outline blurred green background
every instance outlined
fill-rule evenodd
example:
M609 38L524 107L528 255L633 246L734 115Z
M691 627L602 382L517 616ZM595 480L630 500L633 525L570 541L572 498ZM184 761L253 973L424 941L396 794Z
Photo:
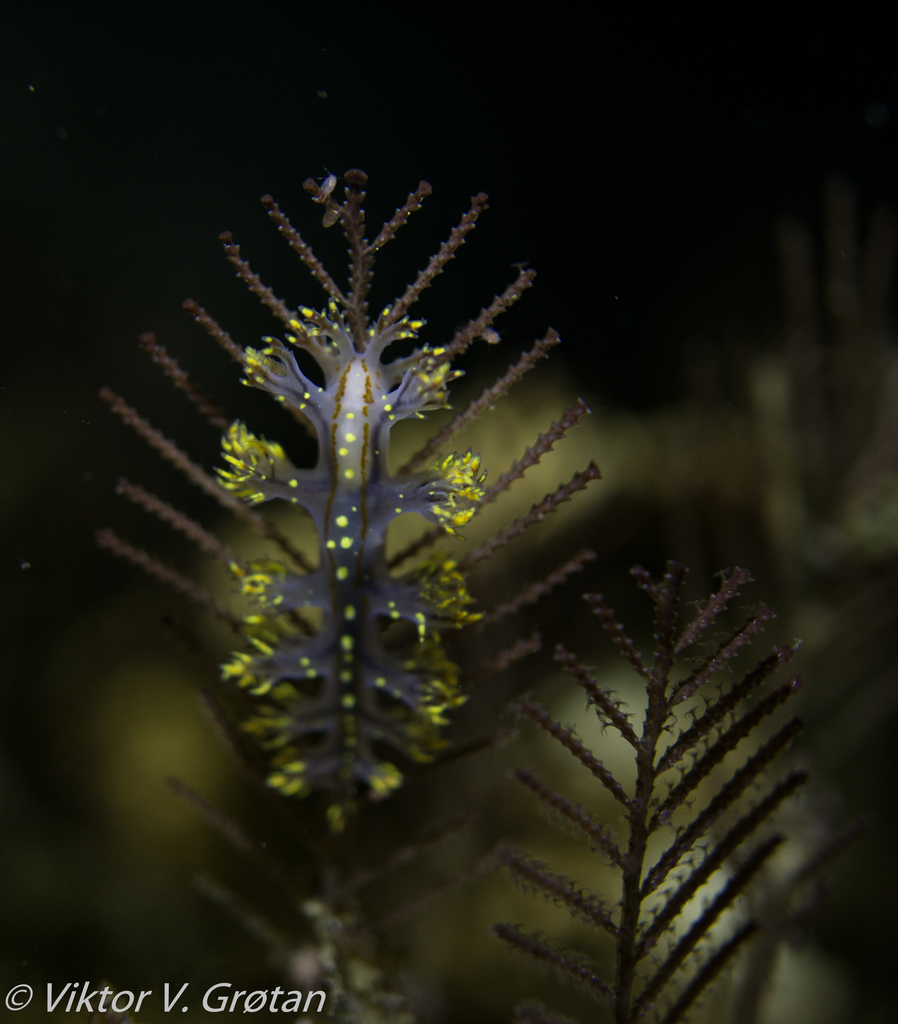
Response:
M586 544L600 555L581 578L489 644L500 645L535 627L608 668L608 685L630 687L576 595L602 589L638 639L650 644L648 613L625 572L637 561L658 572L668 556L690 565L689 599L708 594L713 572L738 563L755 571L753 593L780 613L762 644L804 637L802 711L809 728L795 755L810 760L816 782L804 806L808 821L841 823L875 811L876 826L838 861L835 890L798 947L787 951L765 1023L876 1024L898 1018L894 981L895 734L898 513L898 380L892 327L895 175L898 165L895 62L877 25L816 20L791 37L777 24L557 5L534 14L456 7L421 13L292 4L149 6L36 4L0 13L0 184L0 451L0 586L4 659L0 697L0 984L110 978L119 988L159 988L162 982L272 987L282 975L269 950L197 889L196 877L216 878L274 921L292 950L309 940L294 903L238 857L163 785L176 774L292 861L300 890L313 868L220 741L197 696L210 673L174 636L188 628L219 658L229 639L176 597L94 547L93 530L111 524L224 597L227 580L112 493L123 474L221 531L238 549L247 540L110 415L96 395L109 384L207 467L217 462L218 440L136 347L138 334L151 329L232 416L298 450L303 443L179 308L191 294L244 345L273 328L220 256L217 233L230 228L256 270L289 302L321 303L319 293L255 201L270 191L333 271L343 267L344 242L322 230L300 182L357 165L369 173L368 221L375 231L423 177L436 191L378 264L373 302L389 302L420 269L479 189L491 193L491 209L419 308L436 343L477 312L528 262L540 272L534 287L498 325L504 345L471 350L457 393L471 396L553 325L564 344L461 443L482 449L493 479L580 394L595 411L494 515L503 524L594 457L605 478L474 578L473 589L488 608ZM476 861L506 835L607 892L608 875L544 820L504 774L513 764L537 765L600 813L615 813L526 729L520 741L450 767L363 814L357 866L373 863L460 814L477 813L478 823L360 894L363 910L375 921ZM575 1002L500 948L487 929L501 919L577 936L566 919L493 874L440 899L384 937L385 959L425 1021L508 1021L515 999L534 993L587 1019ZM543 653L484 686L458 718L459 741L514 724L504 709L515 693L534 688L565 722L583 718L580 702Z

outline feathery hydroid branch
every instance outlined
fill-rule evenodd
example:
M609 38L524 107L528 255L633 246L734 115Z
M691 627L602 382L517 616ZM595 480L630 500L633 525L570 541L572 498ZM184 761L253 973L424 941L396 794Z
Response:
M638 566L632 573L655 606L655 650L652 662L639 651L601 595L584 595L599 623L645 686L648 702L640 728L622 711L621 704L572 653L559 644L555 658L583 689L601 724L616 730L632 750L636 765L636 782L625 787L577 735L529 698L519 702L519 712L541 727L587 768L623 809L628 833L625 849L591 813L571 803L528 770L517 768L512 774L565 822L587 837L620 873L620 898L616 911L596 902L583 885L518 852L501 850L499 859L519 882L615 938L614 978L603 980L578 951L507 925L496 925L495 935L610 1006L615 1024L635 1024L668 1003L654 1018L668 1024L682 1021L691 1006L757 928L756 921L741 922L732 938L714 944L712 931L725 914L735 914L738 900L783 840L781 835L766 836L746 855L747 842L808 779L804 771L794 771L754 802L744 799L748 791L762 786L765 771L801 730L801 722L793 717L757 745L726 781L712 784L713 772L727 766L729 756L755 737L761 725L797 692L800 680L790 679L750 706L743 703L796 649L782 646L734 683L719 675L773 616L762 604L684 678L678 673L677 656L698 644L751 578L744 569L733 569L688 625L680 628L678 603L686 570L670 562L666 574L658 581ZM730 876L685 932L676 932L681 913L715 874L732 864ZM705 710L680 727L673 710L714 680L719 690L702 689ZM712 827L725 814L737 817L717 843L710 840ZM649 837L666 826L671 830L661 852L650 853ZM645 901L676 876L653 911ZM664 785L671 768L680 773L672 784ZM673 741L662 747L664 734L673 733Z

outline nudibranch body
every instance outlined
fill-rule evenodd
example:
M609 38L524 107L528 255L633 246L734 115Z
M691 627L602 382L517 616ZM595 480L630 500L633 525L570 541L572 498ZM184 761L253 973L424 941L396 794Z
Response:
M436 455L447 441L486 410L559 342L552 330L438 432L401 470L390 471L390 433L396 422L446 407L453 360L478 338L492 344L499 339L491 324L530 287L535 272L520 266L517 278L443 347L416 346L423 323L407 313L459 249L487 202L482 193L405 293L371 321L366 305L375 256L395 235L432 189L423 181L371 242L364 237L363 172L346 171L345 203L332 198L337 179L304 183L314 200L325 207L324 227L341 224L350 249L349 287L343 292L270 197L262 197L270 217L328 295L326 309L288 308L253 272L228 233L222 235L226 254L245 283L282 323L285 338L264 337L262 347L241 349L204 309L190 299L184 306L243 369L245 384L267 391L307 427L318 443L314 468L294 467L281 445L253 434L240 420L231 424L150 334L141 340L154 359L223 436L225 465L217 481L108 388L100 393L118 415L201 489L280 547L283 559L240 563L214 535L161 499L123 479L118 492L162 519L228 567L253 608L242 620L172 568L108 530L99 531L99 543L182 592L244 635L249 649L235 652L223 669L224 680L250 693L257 705L245 727L269 753L268 785L289 796L324 790L333 797L326 813L337 830L357 797L384 798L403 781L396 760L427 762L447 745L441 733L448 710L464 701L459 670L443 648L443 635L478 620L465 581L466 571L537 523L600 474L593 463L457 562L445 551L422 555L434 542L464 526L478 510L522 477L589 410L581 399L485 492L479 454ZM319 553L311 560L252 507L276 499L298 507L315 522ZM392 563L414 567L397 575L387 560L384 541L392 520L415 512L436 526ZM595 555L585 550L484 617L491 624L540 598ZM479 666L473 677L499 671L540 647L537 633Z
M303 576L276 562L236 569L244 592L256 599L261 614L248 617L247 632L255 654L238 653L224 672L266 702L246 727L277 751L268 784L289 795L317 788L366 786L371 797L385 796L402 781L398 768L376 756L371 745L377 741L415 760L428 760L442 744L439 733L447 709L462 702L457 669L441 649L440 630L474 621L464 580L449 557L437 555L404 580L390 576L385 558L385 532L397 515L413 511L451 531L469 520L483 492L479 458L470 453L443 458L431 472L391 474L388 465L390 430L396 422L447 405L447 384L460 374L445 359L445 350L417 348L411 355L384 363L385 352L394 341L415 338L423 322L404 317L390 324L390 308L385 309L361 346L352 336L336 300L331 300L326 314L302 307L285 343L269 337L263 350L245 350L246 383L264 390L305 417L318 438L318 460L314 469L295 469L280 446L254 436L238 421L222 441L229 468L218 471L225 487L252 504L280 498L303 507L314 520L322 549L318 568ZM412 649L388 650L383 639L386 627L396 619L409 622L417 635ZM324 386L317 386L302 372L291 349L298 346L314 357L324 375ZM320 608L321 627L310 637L288 615L308 607Z

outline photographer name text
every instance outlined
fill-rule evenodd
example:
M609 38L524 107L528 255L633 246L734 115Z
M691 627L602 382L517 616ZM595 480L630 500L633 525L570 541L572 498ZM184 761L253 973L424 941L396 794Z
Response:
M269 990L239 990L226 981L208 987L202 997L202 1008L209 1013L239 1012L252 1013L263 1011L292 1013L313 1011L319 1013L325 1008L326 992L318 990L304 994L297 990L286 990L278 986ZM46 985L46 1012L79 1013L140 1012L143 1003L153 995L153 990L141 990L136 993L129 990L116 990L108 986L91 989L91 982L70 982L56 988L51 982ZM166 982L162 989L163 1012L188 1011L187 994L190 984L184 982L177 991ZM5 1005L8 1010L22 1010L31 1003L34 993L31 986L22 984L11 989L6 993Z

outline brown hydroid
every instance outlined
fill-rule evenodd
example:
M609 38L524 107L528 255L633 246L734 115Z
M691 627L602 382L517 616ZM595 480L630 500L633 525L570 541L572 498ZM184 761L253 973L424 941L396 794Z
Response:
M641 728L636 726L619 701L572 652L558 645L555 659L583 690L603 727L616 731L634 753L636 782L626 786L577 735L531 698L519 702L519 714L535 723L578 760L623 809L628 835L619 841L607 827L524 768L511 774L580 836L619 874L620 900L616 906L607 905L584 886L522 852L503 848L498 857L516 881L613 938L615 970L609 978L577 950L515 926L497 925L497 937L553 969L557 975L609 1006L615 1024L651 1019L666 1024L684 1021L689 1010L760 926L754 919L737 919L729 934L715 940L715 927L730 913L783 841L783 834L765 829L776 810L808 780L806 771L795 770L764 788L769 767L802 729L798 718L790 718L756 740L760 727L798 691L801 682L793 677L759 700L750 700L780 666L788 661L796 647L779 647L739 679L722 673L773 616L763 603L683 672L680 668L681 653L698 646L751 577L744 569L733 569L691 620L681 625L679 599L686 569L672 561L659 581L639 567L632 573L654 604L656 646L651 660L641 653L601 594L585 595L603 629L646 687L647 705ZM727 879L687 927L680 924L684 909L723 868ZM720 783L715 770L728 763L727 757L755 739L746 761ZM673 710L696 694L705 702L683 725ZM547 1010L521 1008L519 1020L561 1021ZM660 852L650 840L659 831L667 836Z

